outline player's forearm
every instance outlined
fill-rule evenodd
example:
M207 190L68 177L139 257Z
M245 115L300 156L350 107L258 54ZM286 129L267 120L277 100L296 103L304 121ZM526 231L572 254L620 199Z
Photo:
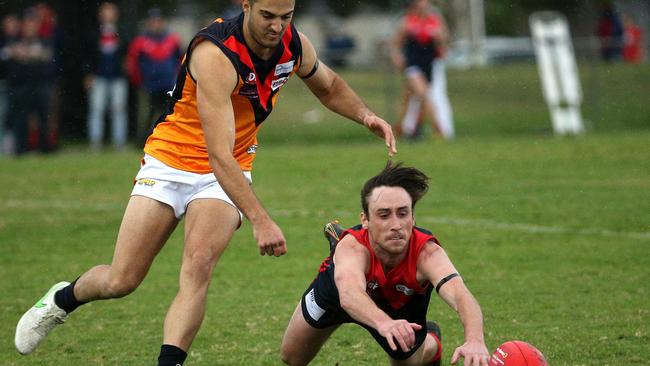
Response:
M220 185L228 196L233 202L252 223L254 223L260 220L268 219L268 215L251 188L249 182L245 177L239 165L231 154L215 152L210 154L210 165Z
M464 328L465 338L466 341L475 341L484 343L483 322L483 318L481 309L478 303L471 294L468 293L460 299L457 304L457 311Z
M358 94L338 75L334 74L332 81L328 88L320 93L315 93L322 104L332 111L363 125L364 118L370 115L374 115L362 100Z
M369 326L375 329L378 329L380 323L386 321L390 320L390 318L386 313L379 309L369 296L364 292L352 290L339 289L340 305L352 318L361 323Z

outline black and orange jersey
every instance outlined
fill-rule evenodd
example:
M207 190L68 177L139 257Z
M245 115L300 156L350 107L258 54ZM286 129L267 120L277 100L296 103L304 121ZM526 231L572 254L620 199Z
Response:
M243 14L236 18L227 20L217 19L214 23L198 32L190 43L179 73L166 114L160 117L145 146L145 152L170 166L181 170L204 174L212 172L208 159L207 149L197 107L196 94L196 82L188 70L193 48L201 41L210 41L219 47L232 63L238 75L238 83L231 95L235 121L235 140L233 155L243 171L251 171L258 145L257 136L258 129L271 112L281 88L301 65L302 47L298 31L292 24L287 28L273 55L267 60L260 59L246 45L243 34Z

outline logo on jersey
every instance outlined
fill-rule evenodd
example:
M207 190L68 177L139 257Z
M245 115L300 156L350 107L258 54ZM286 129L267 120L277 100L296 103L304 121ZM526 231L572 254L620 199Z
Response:
M176 86L178 85L174 84L174 86L172 90L167 92L166 94L170 96L171 97L173 97L175 92L176 92Z
M259 97L256 82L256 75L254 72L250 72L247 77L245 81L239 90L239 95L246 97L250 99L258 99Z
M249 146L246 152L248 154L256 154L258 147L258 145L256 144L252 144L254 145Z
M414 294L414 290L407 287L401 284L397 284L395 287L396 291L400 292L406 295L407 296L411 296Z
M379 284L375 281L369 281L371 282L367 282L367 286L368 290L372 291L376 290L379 286Z
M276 65L274 75L277 76L282 74L289 73L292 71L294 65L294 61L292 60L290 61L285 63L279 64Z
M283 85L288 81L288 77L283 77L272 81L271 86L271 87L273 90L274 91L281 87Z

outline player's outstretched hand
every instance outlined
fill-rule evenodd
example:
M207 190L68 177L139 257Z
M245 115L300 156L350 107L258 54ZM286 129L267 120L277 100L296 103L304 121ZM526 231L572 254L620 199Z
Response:
M411 323L403 319L393 320L392 319L380 325L377 330L379 334L386 338L390 347L393 351L397 351L397 344L404 352L408 352L415 344L415 331L420 329L423 327L416 323Z
M384 138L388 151L389 156L393 156L397 153L396 146L396 142L391 125L381 118L375 115L367 115L363 120L364 125L371 131L380 138Z
M488 366L489 359L490 355L484 343L482 342L466 342L456 349L453 354L451 361L452 365L456 365L460 358L464 358L463 366Z
M286 253L286 242L283 234L281 230L273 220L267 219L253 224L253 233L259 249L260 255L266 255L278 257Z

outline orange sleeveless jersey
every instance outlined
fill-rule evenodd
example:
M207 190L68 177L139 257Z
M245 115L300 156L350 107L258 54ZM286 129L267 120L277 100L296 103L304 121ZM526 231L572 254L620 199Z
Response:
M258 129L271 112L275 104L279 91L293 73L300 67L302 50L298 32L292 24L286 31L273 56L268 60L261 60L246 46L243 35L243 14L238 18L226 20L218 19L212 24L198 32L190 43L182 64L166 113L159 118L153 131L147 140L144 151L167 165L177 169L202 174L213 172L208 161L207 149L197 107L196 94L196 82L189 73L189 63L193 47L201 41L209 41L217 45L230 60L238 74L238 83L231 95L231 99L235 118L235 140L233 155L243 171L251 171L258 145L257 138Z

